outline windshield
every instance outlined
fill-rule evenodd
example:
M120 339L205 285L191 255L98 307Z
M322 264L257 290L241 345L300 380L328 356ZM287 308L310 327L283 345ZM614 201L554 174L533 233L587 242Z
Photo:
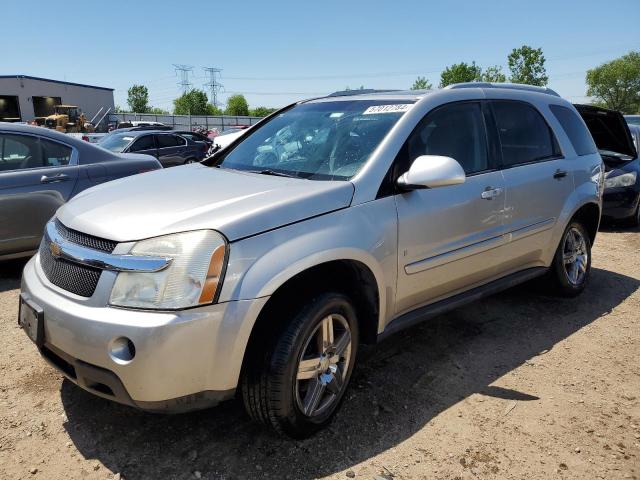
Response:
M246 137L232 150L224 155L218 166L226 168L276 174L277 173L315 180L347 180L357 173L399 118L411 107L412 101L356 100L310 103L298 105L278 115L256 130L248 132Z
M101 147L116 153L121 153L125 148L133 139L135 137L124 135L113 134L103 137L102 140L97 144Z

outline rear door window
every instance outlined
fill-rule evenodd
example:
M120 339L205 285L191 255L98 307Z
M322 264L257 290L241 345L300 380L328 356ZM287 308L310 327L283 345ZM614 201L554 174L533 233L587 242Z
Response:
M507 167L555 158L560 154L559 148L552 132L542 115L532 105L517 101L491 101L502 152L503 166Z
M145 135L138 138L132 145L129 150L130 152L134 152L153 149L155 148L155 145L153 135Z
M157 135L156 137L158 145L158 148L160 148L175 147L179 145L178 141L178 137L171 135Z
M558 105L549 105L551 111L563 128L575 150L577 155L581 156L596 153L597 149L592 137L590 133L579 116L569 108Z

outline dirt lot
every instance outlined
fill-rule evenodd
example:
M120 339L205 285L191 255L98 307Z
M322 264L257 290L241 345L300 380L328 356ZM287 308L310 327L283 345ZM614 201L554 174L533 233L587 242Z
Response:
M394 337L375 348L366 349L343 408L330 429L304 442L282 440L248 421L238 401L208 411L176 416L149 415L96 398L66 381L40 359L34 347L16 324L20 263L0 265L0 478L93 479L124 478L128 479L247 478L298 479L316 478L441 479L513 478L640 479L640 231L601 231L594 252L592 283L584 295L571 301L543 296L528 284L444 316Z

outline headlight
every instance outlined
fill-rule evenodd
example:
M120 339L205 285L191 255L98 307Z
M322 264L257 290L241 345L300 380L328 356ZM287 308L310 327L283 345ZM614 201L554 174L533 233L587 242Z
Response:
M137 242L129 253L138 256L159 256L173 259L168 267L161 271L152 273L132 272L119 272L111 293L110 304L120 306L151 309L180 309L210 303L214 300L219 289L225 260L226 241L221 234L211 230L202 230L163 236Z
M624 187L633 186L636 182L637 175L636 172L630 172L624 174L612 177L606 178L604 184L605 189L609 188Z

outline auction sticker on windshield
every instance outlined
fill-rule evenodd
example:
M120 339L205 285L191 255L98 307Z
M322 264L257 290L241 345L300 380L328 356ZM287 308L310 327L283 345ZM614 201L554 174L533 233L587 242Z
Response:
M390 113L405 112L409 110L413 105L408 103L407 104L403 104L381 105L368 107L363 113L363 115L371 114Z

